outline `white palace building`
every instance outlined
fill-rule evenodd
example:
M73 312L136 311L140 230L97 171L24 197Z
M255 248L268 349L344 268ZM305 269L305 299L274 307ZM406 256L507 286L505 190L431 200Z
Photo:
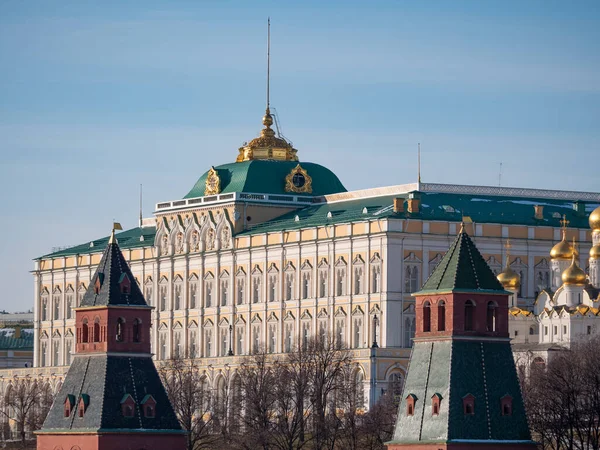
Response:
M351 347L357 362L356 377L365 384L365 407L376 401L392 381L403 381L415 328L414 300L410 295L420 288L454 240L462 222L491 267L515 293L511 313L511 333L517 342L525 343L525 337L556 342L566 323L569 335L599 328L598 305L600 225L600 193L421 183L403 184L349 192L330 169L301 159L296 149L271 129L273 119L267 107L260 136L241 147L234 162L210 167L183 198L157 203L153 217L141 220L140 226L117 234L118 243L147 299L152 306L152 347L157 361L178 355L199 360L213 384L220 373L235 371L243 357L258 349L280 355L312 336L331 334ZM75 317L73 309L78 306L106 246L109 236L36 258L33 273L35 289L35 369L23 369L58 384L71 361L75 342ZM510 258L506 258L506 242L510 240ZM565 251L549 253L557 245ZM4 384L11 374L7 373L0 380ZM573 255L573 238L579 250Z

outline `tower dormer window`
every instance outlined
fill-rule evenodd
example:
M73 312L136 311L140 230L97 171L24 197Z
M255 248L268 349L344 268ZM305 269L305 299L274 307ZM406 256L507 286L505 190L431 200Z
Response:
M70 416L75 405L75 396L71 394L68 394L65 399L64 406L64 417L70 417Z
M130 418L135 417L135 408L136 404L135 401L130 394L125 394L121 400L121 408L123 417Z
M512 398L511 396L507 394L500 399L501 405L501 412L502 416L508 416L512 415Z
M156 402L153 396L149 394L144 397L144 398L141 403L143 409L144 415L147 418L155 418L156 416Z
M89 395L85 394L81 394L78 405L78 417L83 418L88 407L90 402L90 398Z
M104 276L104 274L99 272L94 283L94 290L95 294L99 294L103 282Z
M119 284L121 292L121 293L125 294L129 294L131 290L131 283L127 273L122 273L119 279Z
M415 406L417 398L414 394L409 394L406 398L406 415L409 416L413 416L415 412Z
M439 415L440 410L440 406L442 397L440 393L436 393L431 397L432 405L432 415L436 416Z
M474 402L475 398L472 394L468 394L463 397L463 411L465 415L474 415Z

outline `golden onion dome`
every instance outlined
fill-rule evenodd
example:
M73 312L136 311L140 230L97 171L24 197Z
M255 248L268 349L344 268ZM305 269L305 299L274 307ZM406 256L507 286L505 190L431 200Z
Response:
M515 290L519 288L521 283L519 275L511 268L507 266L504 271L497 275L497 279L502 285L506 289L511 289Z
M590 252L590 259L600 259L600 243L591 247Z
M572 259L573 255L577 256L577 251L572 244L569 243L566 239L566 235L563 231L563 237L561 241L555 245L553 247L550 252L551 259Z
M569 285L576 285L581 286L586 284L586 275L584 271L578 265L575 260L575 256L573 256L571 265L563 272L561 277L564 284Z
M593 210L589 217L589 222L590 228L594 231L600 231L600 206L597 207L597 208Z

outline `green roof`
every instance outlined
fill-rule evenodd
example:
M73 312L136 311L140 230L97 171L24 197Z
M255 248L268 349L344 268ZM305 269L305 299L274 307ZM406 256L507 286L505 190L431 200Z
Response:
M509 342L443 340L432 342L414 342L397 418L393 440L389 443L406 444L446 443L469 440L506 442L506 448L510 448L510 442L532 444L515 365ZM503 416L500 401L506 395L512 396L512 414ZM463 410L463 398L469 394L474 397L474 414L465 414ZM437 415L432 414L431 397L437 393L441 395L440 409ZM406 415L407 397L411 394L416 397L414 415Z
M412 295L418 295L439 292L471 292L475 291L480 292L484 291L510 294L504 289L467 233L461 230L456 238L434 271L424 284L422 290Z
M138 227L116 234L116 236L120 249L129 249L153 246L156 232L156 227ZM79 254L99 253L104 251L108 243L109 235L86 243L64 249L42 256L36 259L49 258L54 258Z
M296 229L340 223L345 223L379 219L393 215L393 199L399 196L386 196L363 199L359 199L333 203L316 204L287 213L273 220L252 226L250 229L239 234L252 234L285 230Z
M565 215L569 221L569 227L585 229L589 228L588 215L599 204L595 203L585 203L585 213L579 213L573 209L573 201L499 196L487 196L471 194L428 193L413 192L421 201L419 212L415 213L405 212L393 213L393 198L407 198L410 193L340 201L333 203L313 204L302 209L293 211L268 222L251 227L246 234L291 230L335 223L341 223L364 220L374 220L387 217L403 219L419 219L429 221L438 221L461 222L466 215L476 223L510 224L515 225L560 227L562 216ZM539 220L534 217L534 205L544 206L544 218ZM330 211L333 217L327 217ZM366 214L363 208L367 208Z
M252 193L291 195L285 191L286 177L298 164L307 171L312 180L312 194L293 194L297 195L308 195L319 196L336 193L346 192L346 189L335 174L327 168L318 164L307 162L279 161L269 160L254 160L227 164L214 167L221 181L221 193L245 192ZM184 198L192 198L204 196L208 171L198 179L194 186Z
M21 331L21 337L17 338L10 336L0 335L0 350L33 350L34 344L34 338L33 333L29 333Z
M393 213L393 198L408 197L409 193L340 201L333 203L316 203L280 216L272 220L256 225L238 234L254 234L299 229L338 223L346 223L387 218L408 219L419 219L429 221L438 221L461 222L464 216L468 216L476 223L510 224L515 225L560 227L561 216L566 215L571 228L589 229L588 215L599 203L585 202L585 213L579 213L573 209L573 200L561 200L467 194L435 193L414 192L420 197L421 205L418 213ZM298 163L270 161L248 161L220 166L215 169L234 166L238 178L251 181L250 183L230 180L225 192L241 191L248 183L248 192L255 191L262 192L279 185L265 178L263 188L256 186L259 182L254 177L244 178L241 173L251 165L259 163L257 167L266 168L273 165L280 168L288 164L285 174ZM155 227L132 228L117 235L120 249L128 249L154 245ZM90 242L45 255L39 258L51 258L102 251L108 242L108 235L106 237L92 241L94 247L90 247ZM200 180L187 196L203 196L206 173ZM544 206L544 218L540 220L534 218L534 205ZM313 176L310 163L300 163ZM335 177L332 173L323 167L313 164L318 167ZM276 192L283 193L281 185ZM144 236L144 241L140 241L140 236ZM317 181L313 178L313 187Z

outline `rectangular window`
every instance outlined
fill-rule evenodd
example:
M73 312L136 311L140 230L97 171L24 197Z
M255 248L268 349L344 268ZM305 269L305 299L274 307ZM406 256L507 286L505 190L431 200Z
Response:
M563 334L567 334L567 326L565 325L563 325Z
M553 328L553 334L556 335L558 334L558 328L559 327L555 326Z
M546 325L544 328L544 335L547 336L548 334L548 328Z
M514 333L515 337L518 336L518 330L515 330Z
M588 325L587 328L587 334L590 335L591 335L592 327Z

